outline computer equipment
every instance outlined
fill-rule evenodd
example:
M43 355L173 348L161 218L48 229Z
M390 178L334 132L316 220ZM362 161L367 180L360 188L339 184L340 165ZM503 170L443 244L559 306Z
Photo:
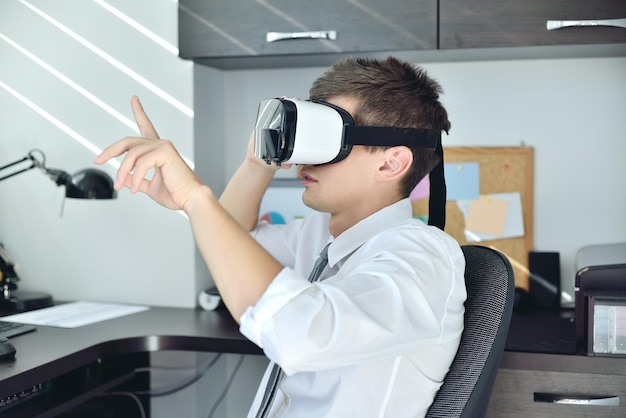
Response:
M15 357L16 349L13 345L8 339L4 337L0 337L0 361L13 359Z
M621 312L625 309L620 307L626 304L626 263L619 264L593 265L585 267L578 271L575 279L576 317L576 334L579 341L585 348L588 355L600 355L603 350L595 351L594 346L594 337L599 337L594 332L602 330L606 338L622 342L626 336L623 329L624 325L624 319L618 316L612 318L610 326L608 322L609 318L594 324L594 320L600 319L602 312L596 309L598 306L606 308L614 307L617 311ZM626 350L619 348L620 355L626 355Z
M0 321L0 338L10 338L27 333L31 332L36 330L36 326L29 324L15 323L7 321Z

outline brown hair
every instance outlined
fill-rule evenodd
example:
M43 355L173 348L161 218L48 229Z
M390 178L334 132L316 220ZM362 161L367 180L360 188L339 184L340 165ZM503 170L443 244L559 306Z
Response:
M448 132L451 126L445 109L438 99L443 90L439 83L433 79L420 67L393 57L382 60L367 58L348 58L335 64L314 82L310 90L310 100L328 100L335 97L349 97L357 100L358 106L352 116L357 125L386 126L401 128L410 128L431 129ZM413 150L413 165L401 183L401 195L407 197L419 181L439 163L439 158L434 150L419 148ZM373 151L381 147L372 147Z

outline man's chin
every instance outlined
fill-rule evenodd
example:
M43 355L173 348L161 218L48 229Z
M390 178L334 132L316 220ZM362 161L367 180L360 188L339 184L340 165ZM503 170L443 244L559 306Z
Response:
M307 194L307 190L305 189L302 196L302 201L304 205L313 210L317 211L321 211L318 204L316 204L317 202L309 196Z

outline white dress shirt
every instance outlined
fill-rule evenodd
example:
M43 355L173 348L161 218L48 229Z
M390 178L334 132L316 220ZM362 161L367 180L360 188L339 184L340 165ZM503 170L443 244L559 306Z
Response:
M267 357L281 366L286 375L279 386L270 411L269 417L317 418L378 417L400 418L424 416L444 378L457 350L463 326L465 292L464 277L465 260L457 242L440 230L412 217L411 202L404 199L366 218L334 239L329 248L329 264L318 283L308 283L307 278L319 253L332 238L328 231L329 214L318 213L286 225L259 224L252 235L285 266L273 281L256 305L248 308L241 318L241 332L264 350ZM255 417L269 375L270 365L263 378L248 416Z

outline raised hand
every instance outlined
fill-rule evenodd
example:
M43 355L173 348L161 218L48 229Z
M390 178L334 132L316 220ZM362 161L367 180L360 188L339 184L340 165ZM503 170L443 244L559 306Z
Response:
M118 170L115 182L115 189L119 190L126 186L134 193L139 192L145 193L158 203L167 208L177 210L184 210L186 204L194 192L204 186L202 182L185 162L176 149L171 141L161 139L137 97L133 96L131 100L131 105L134 117L140 131L141 137L127 137L110 145L98 156L93 160L97 164L104 164L110 159L125 154ZM150 169L154 170L151 178L146 178Z

